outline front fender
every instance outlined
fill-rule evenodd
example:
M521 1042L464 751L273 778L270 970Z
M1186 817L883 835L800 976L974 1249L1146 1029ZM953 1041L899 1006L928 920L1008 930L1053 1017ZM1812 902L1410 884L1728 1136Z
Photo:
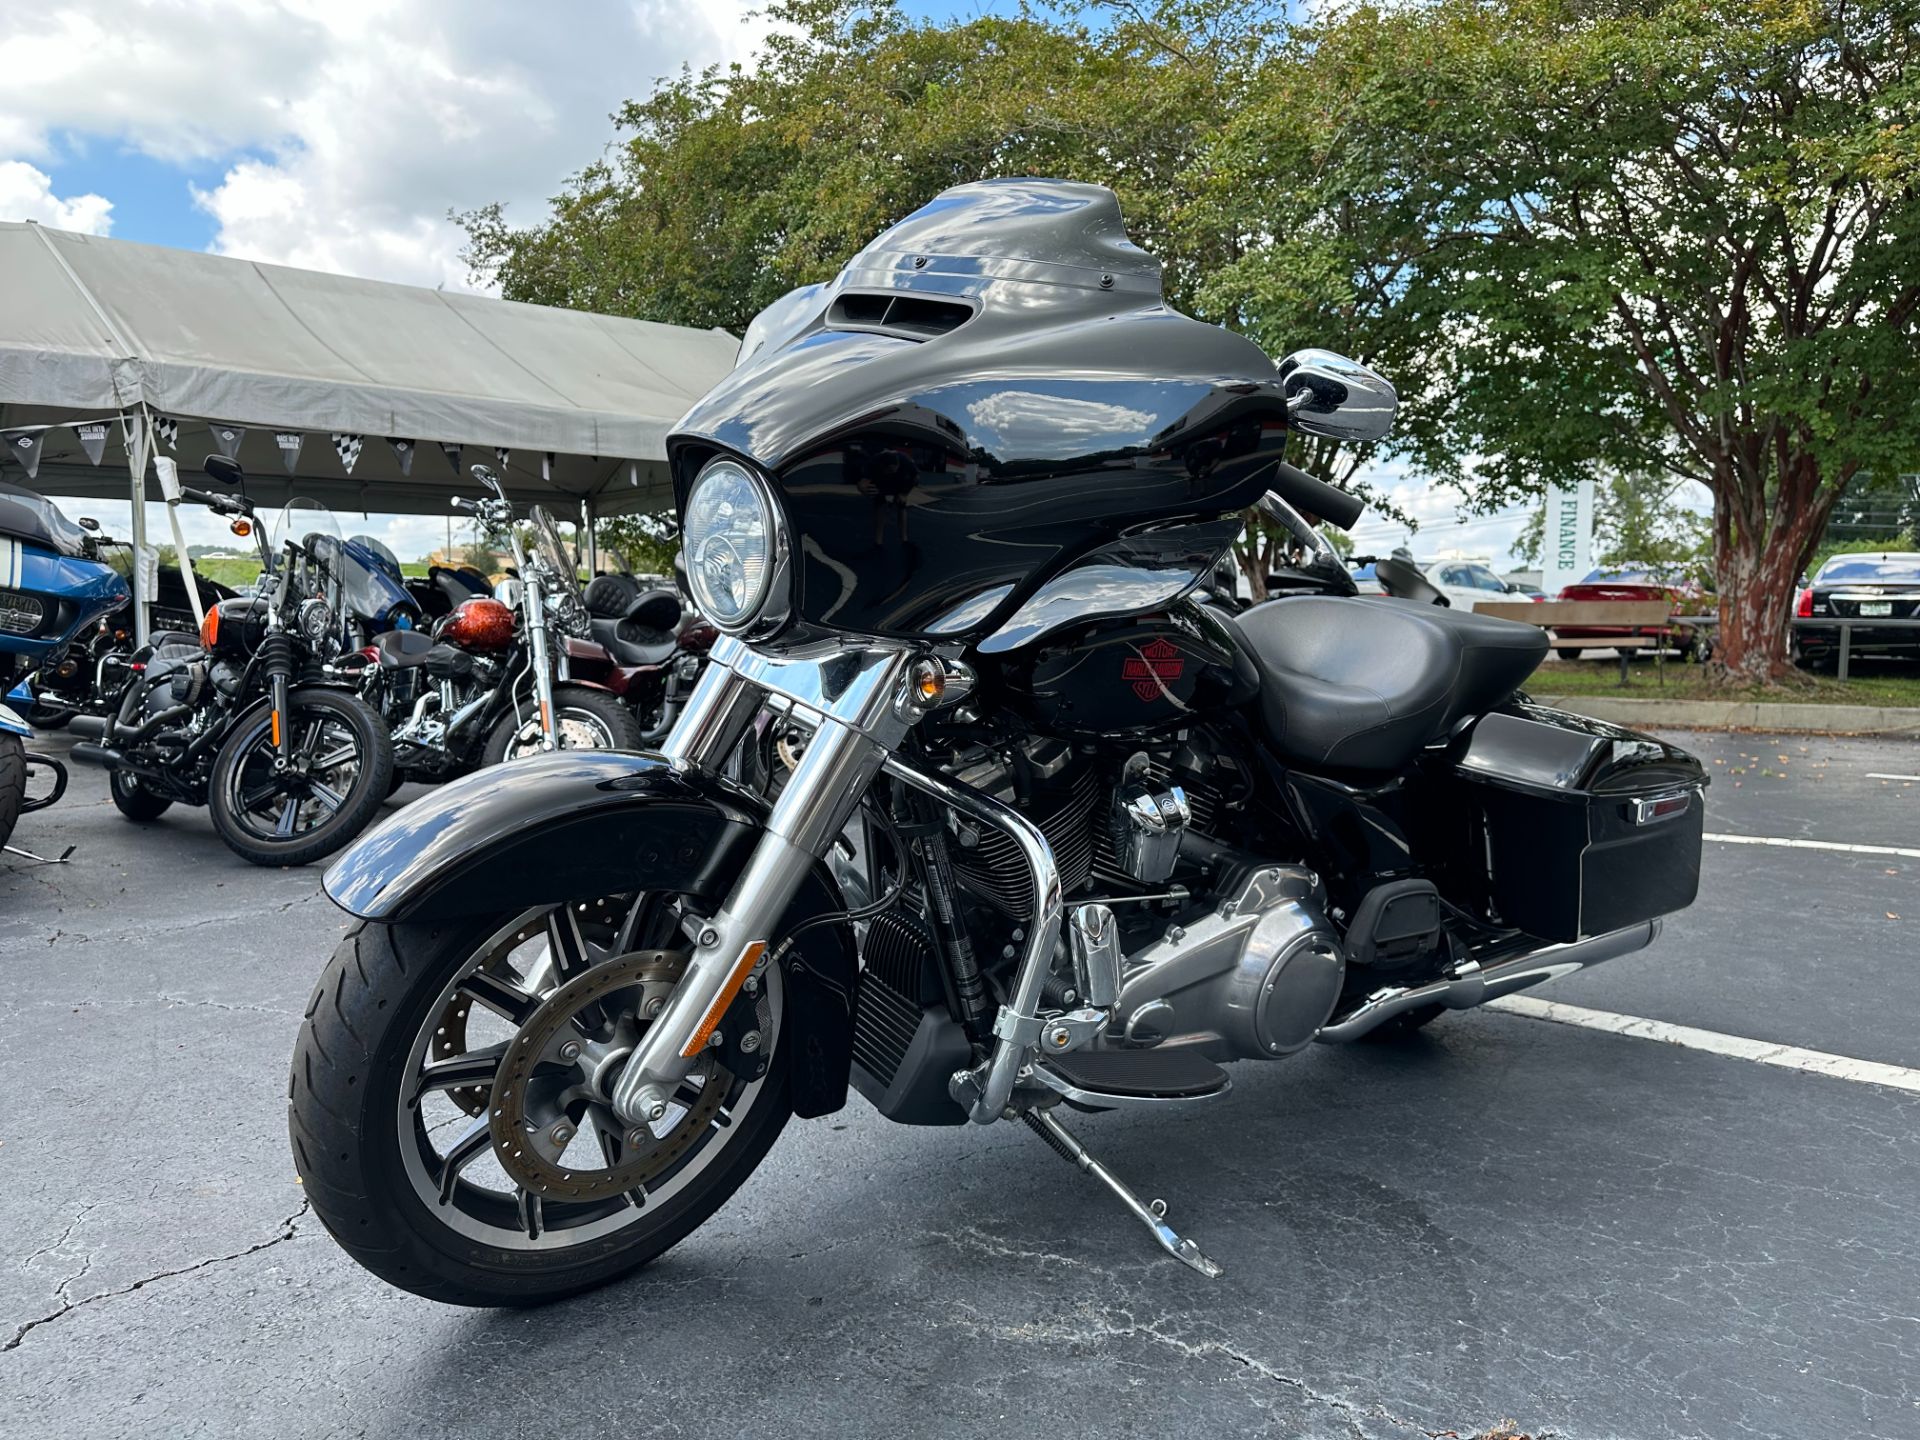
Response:
M720 902L746 862L764 826L766 807L759 797L718 776L653 755L604 751L559 751L495 765L449 783L403 809L347 849L325 874L324 889L337 905L363 919L384 923L432 921L596 898L642 889L670 891ZM832 1113L844 1104L852 1047L856 957L847 925L813 925L786 954L794 1112L803 1117ZM787 933L802 919L845 911L845 902L823 866L816 865L785 919Z

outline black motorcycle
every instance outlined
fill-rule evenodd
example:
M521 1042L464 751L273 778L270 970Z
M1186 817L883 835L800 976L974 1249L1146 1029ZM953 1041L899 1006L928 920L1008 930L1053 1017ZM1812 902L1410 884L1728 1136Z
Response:
M1336 556L1304 556L1318 583L1237 612L1206 597L1248 507L1350 527L1359 503L1283 462L1293 432L1363 443L1387 433L1396 393L1366 367L1311 349L1274 364L1245 339L1167 309L1156 263L1127 242L1113 194L1092 185L1021 180L959 186L878 238L831 283L791 294L750 326L739 365L668 437L693 599L724 635L659 755L557 754L456 783L394 817L335 863L325 888L354 917L298 1042L289 1100L293 1152L314 1211L351 1256L393 1285L457 1304L534 1304L599 1284L659 1254L705 1222L751 1174L790 1117L831 1114L854 1088L891 1120L932 1126L1020 1122L1119 1199L1173 1257L1211 1276L1219 1268L1099 1162L1063 1121L1072 1112L1223 1103L1230 1061L1279 1059L1312 1044L1391 1034L1648 945L1698 888L1705 773L1663 741L1532 704L1518 691L1547 647L1539 629L1389 597L1360 598ZM739 746L769 726L803 737L772 800L725 777Z
M510 758L560 749L640 747L642 728L618 694L592 677L574 675L572 646L590 634L590 616L570 559L549 514L536 505L529 516L532 544L523 543L503 486L490 470L476 464L472 474L493 493L486 499L454 498L454 508L480 519L511 546L515 571L496 596L468 594L430 623L416 606L384 547L361 537L339 547L337 570L346 580L329 595L330 609L312 633L330 674L348 680L385 721L393 738L399 777L437 783ZM586 664L605 659L605 651L588 643ZM465 581L450 571L447 585L464 587Z
M131 674L111 715L74 717L72 758L106 767L113 802L129 820L151 822L176 803L207 806L221 840L243 858L257 865L297 865L329 855L364 830L390 791L393 750L379 717L349 690L323 681L304 630L330 581L328 556L339 535L329 513L309 500L289 503L272 540L263 535L245 494L181 489L182 497L227 518L235 535L256 537L264 567L255 593L221 601L208 611L199 635L163 634L132 658ZM243 481L237 464L216 455L205 466L216 482L237 486Z

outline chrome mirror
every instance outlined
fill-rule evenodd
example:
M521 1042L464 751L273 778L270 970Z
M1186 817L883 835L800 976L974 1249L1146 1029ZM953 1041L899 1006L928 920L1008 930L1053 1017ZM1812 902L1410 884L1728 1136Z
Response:
M1345 442L1370 442L1382 439L1390 431L1397 407L1397 395L1391 384L1368 367L1327 350L1309 349L1292 352L1278 364L1280 383L1292 426L1303 433Z

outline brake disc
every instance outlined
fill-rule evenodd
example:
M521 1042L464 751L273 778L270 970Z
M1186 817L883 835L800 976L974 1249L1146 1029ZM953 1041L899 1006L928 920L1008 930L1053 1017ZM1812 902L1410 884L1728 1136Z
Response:
M619 1061L632 1052L652 1002L664 999L685 972L685 954L645 950L594 966L547 996L519 1030L503 1057L488 1099L494 1154L507 1175L530 1194L572 1201L591 1201L636 1192L683 1157L708 1131L735 1079L714 1048L704 1052L686 1079L703 1081L696 1096L683 1084L683 1113L657 1132L649 1125L623 1126L611 1110L609 1097ZM583 1126L598 1126L604 1137L603 1166L583 1168L567 1161L567 1150Z

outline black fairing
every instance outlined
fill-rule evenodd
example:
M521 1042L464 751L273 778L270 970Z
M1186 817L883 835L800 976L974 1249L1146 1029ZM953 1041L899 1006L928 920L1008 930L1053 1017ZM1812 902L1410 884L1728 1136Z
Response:
M56 506L36 492L8 483L0 482L0 535L21 540L62 555L80 557L86 554L86 532L68 519Z
M1001 180L955 187L877 239L830 284L794 293L754 323L740 367L687 413L668 442L680 504L703 463L722 450L750 459L772 477L794 537L795 639L815 630L979 642L1060 569L1121 537L1232 514L1262 495L1285 442L1284 408L1273 363L1251 341L1169 310L1161 300L1158 264L1126 240L1114 195L1100 187L1052 180Z

